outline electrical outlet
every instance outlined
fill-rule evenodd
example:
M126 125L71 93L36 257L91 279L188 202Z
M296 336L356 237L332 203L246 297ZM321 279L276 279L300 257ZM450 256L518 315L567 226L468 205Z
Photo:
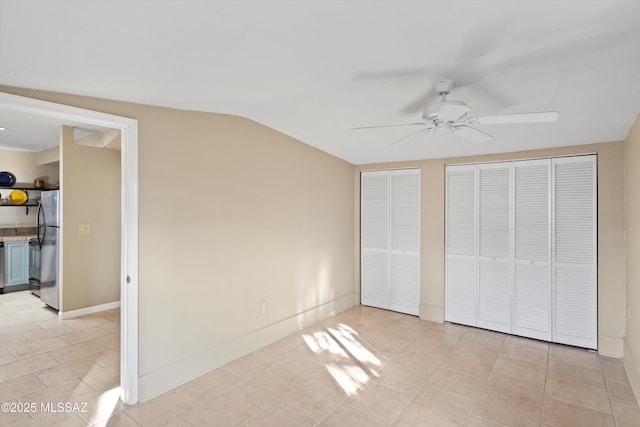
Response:
M261 300L259 304L259 314L265 314L267 310L267 304L266 300Z
M91 228L90 224L78 224L77 229L78 234L90 234L91 230Z

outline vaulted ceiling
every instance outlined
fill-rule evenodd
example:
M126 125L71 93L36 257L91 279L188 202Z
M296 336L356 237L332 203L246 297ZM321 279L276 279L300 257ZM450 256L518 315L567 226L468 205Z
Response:
M364 163L490 153L621 140L640 111L640 2L632 0L569 1L478 0L456 1L366 1L349 0L249 1L126 1L72 0L28 1L0 0L0 84L187 109L245 116L351 162ZM420 122L422 105L436 99L431 85L443 77L457 82L449 98L466 102L475 116L554 110L561 114L555 123L484 125L476 127L495 137L490 142L475 144L447 132L425 133L393 146L393 142L416 130L408 126L353 131L359 126Z

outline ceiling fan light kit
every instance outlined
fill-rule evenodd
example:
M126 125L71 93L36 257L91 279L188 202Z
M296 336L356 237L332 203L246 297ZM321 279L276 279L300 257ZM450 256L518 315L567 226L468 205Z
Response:
M469 125L521 124L556 122L559 117L559 113L554 111L523 113L496 115L475 117L469 115L470 109L467 104L461 101L447 99L454 86L454 80L443 79L437 81L433 86L435 92L440 96L440 100L426 105L422 111L423 122L402 124L396 124L377 126L369 126L352 128L356 130L391 127L420 125L426 127L407 135L391 145L396 145L402 142L406 142L416 135L422 133L448 131L473 143L484 143L489 141L494 137Z

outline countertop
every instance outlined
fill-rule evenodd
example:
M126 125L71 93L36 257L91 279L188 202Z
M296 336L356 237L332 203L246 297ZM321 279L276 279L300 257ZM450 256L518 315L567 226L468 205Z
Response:
M0 241L8 242L9 241L15 241L28 240L32 238L36 237L37 232L36 227L4 227L0 226Z
M0 237L0 242L20 241L27 240L27 241L32 238L36 238L37 237L34 233L34 235L14 236L8 236Z

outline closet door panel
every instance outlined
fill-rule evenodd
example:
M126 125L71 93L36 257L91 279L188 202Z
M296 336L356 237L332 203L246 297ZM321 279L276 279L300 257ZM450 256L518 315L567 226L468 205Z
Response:
M589 287L595 289L593 277L593 270L589 268L579 268L572 266L555 265L555 304L554 341L566 344L595 349L597 348L597 297L596 292L590 291Z
M562 343L597 349L597 294L596 223L597 219L596 190L596 156L584 156L579 157L554 159L553 164L554 194L554 245L555 249L554 266L554 341Z
M364 248L374 248L387 250L389 247L389 230L388 223L389 201L389 178L387 172L368 172L361 175L361 246Z
M368 249L363 249L361 256L361 304L380 308L389 309L389 284L388 277L389 273L388 258L388 252L384 251Z
M373 172L362 172L361 177L361 304L388 309L389 305L389 264L388 260L389 238L389 176L387 171L377 171Z
M551 273L549 265L545 265L525 263L516 263L514 274L515 279L514 300L514 311L513 334L536 339L551 341L551 288L550 277Z
M447 275L445 320L451 322L472 326L476 326L477 303L474 283L475 281L475 259L468 257L461 257L453 255L447 258Z
M419 226L420 216L420 169L406 169L387 171L369 171L361 173L361 304L392 310L415 315L419 314L420 260L419 256L420 244Z
M514 309L513 334L551 341L551 214L550 206L551 200L551 162L547 159L542 160L520 161L514 163L514 279L513 283L514 299Z
M476 179L477 167L473 165L447 166L446 172L446 259L445 320L468 325L475 326L477 322L476 271Z
M478 208L478 317L477 326L504 332L511 332L511 320L512 308L510 263L511 249L511 229L510 225L511 207L510 197L511 191L511 164L507 163L479 165Z
M399 312L415 315L419 315L420 262L419 254L420 248L420 171L416 169L390 171L391 198L390 237L391 244L390 259L391 272L390 277L390 309Z
M397 254L392 252L391 257L391 284L390 309L396 311L408 314L419 315L419 284L420 274L419 263L420 259L419 254Z
M478 321L477 326L484 328L507 333L511 333L511 309L512 305L511 296L511 287L509 282L510 272L510 265L508 261L494 261L481 259L479 262L478 305Z
M415 169L406 171L391 171L391 250L398 251L406 251L418 253L420 248L420 231L419 227L420 223L420 177L419 170Z

